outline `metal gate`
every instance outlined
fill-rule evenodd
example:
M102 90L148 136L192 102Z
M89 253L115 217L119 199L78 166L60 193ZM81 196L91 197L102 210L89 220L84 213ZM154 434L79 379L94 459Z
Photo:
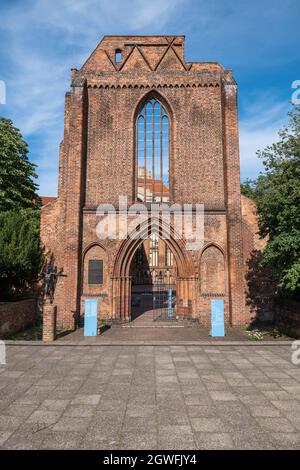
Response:
M173 283L164 283L163 280L157 279L152 287L153 303L153 320L158 321L168 321L176 319L176 285Z

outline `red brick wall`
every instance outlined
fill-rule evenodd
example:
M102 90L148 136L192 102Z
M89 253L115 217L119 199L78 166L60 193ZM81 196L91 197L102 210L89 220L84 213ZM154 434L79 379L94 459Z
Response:
M260 261L262 252L265 247L267 242L267 238L260 238L259 233L258 219L255 202L246 196L242 196L243 235L244 255L244 266L246 282L246 317L248 323L258 321L268 322L273 321L275 312L274 297L276 287L268 267L260 267Z
M41 239L42 243L45 247L46 251L49 250L49 251L58 253L60 250L59 238L61 235L61 222L62 224L61 215L60 199L56 199L42 206L41 215L41 228L42 226L41 235Z
M64 139L60 148L59 198L53 205L42 209L42 238L55 256L58 268L62 267L66 276L59 278L54 301L58 306L58 322L71 327L79 317L86 288L85 255L87 248L98 242L95 230L97 219L95 209L101 202L117 204L119 195L127 195L129 204L134 201L135 187L135 144L134 117L140 103L148 92L160 99L171 116L170 166L171 203L205 203L205 246L214 245L222 252L224 259L224 297L226 309L226 318L234 324L245 323L248 319L245 307L243 228L240 189L236 84L231 73L216 63L190 63L184 61L184 37L147 36L143 37L105 37L81 69L73 72L71 91L66 94ZM183 242L180 249L182 257L189 260L189 266L180 273L180 301L186 314L204 321L209 319L209 300L201 294L201 262L202 250L187 254ZM107 264L105 280L101 293L105 295L104 309L113 315L116 295L129 296L127 280L116 288L113 278L118 251L123 244L119 241L105 241L101 243ZM122 50L122 64L115 64L114 53L117 48Z
M12 302L0 303L0 338L4 338L8 337L25 329L25 328L34 324L37 318L37 299L29 299L16 302Z
M171 105L171 153L170 157L171 171L171 190L172 200L178 203L203 203L209 208L224 208L224 182L222 148L222 115L220 93L220 79L214 79L214 87L198 87L203 78L196 75L190 78L197 86L196 88L164 88L155 90ZM135 175L134 160L134 113L147 90L139 88L106 89L98 88L88 88L89 115L88 156L86 181L86 206L94 207L107 202L117 205L119 195L127 195L130 204L132 201ZM177 72L172 78L174 83L183 81L182 73ZM149 77L141 76L138 80L149 85ZM162 84L165 79L164 75L156 78Z
M246 263L253 249L259 250L263 250L266 245L267 239L265 238L262 239L259 235L258 217L256 209L256 203L251 199L243 195L241 197L241 202L243 222L243 229L244 251L244 258Z

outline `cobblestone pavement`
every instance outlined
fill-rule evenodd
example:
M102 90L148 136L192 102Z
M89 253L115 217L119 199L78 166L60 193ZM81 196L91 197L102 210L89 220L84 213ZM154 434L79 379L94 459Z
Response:
M11 345L7 346L7 366L0 366L0 449L212 449L217 448L234 449L278 449L300 448L300 367L291 364L291 345L279 345L201 346L74 346L57 343L51 346L39 345L33 346Z

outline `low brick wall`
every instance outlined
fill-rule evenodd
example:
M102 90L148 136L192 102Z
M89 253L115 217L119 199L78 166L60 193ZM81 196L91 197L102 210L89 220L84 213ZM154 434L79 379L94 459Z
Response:
M292 302L289 304L278 308L277 318L277 322L278 326L282 332L294 338L300 338L300 302Z
M0 338L5 338L25 329L25 328L34 324L37 318L37 299L28 299L16 302L10 302L0 303Z

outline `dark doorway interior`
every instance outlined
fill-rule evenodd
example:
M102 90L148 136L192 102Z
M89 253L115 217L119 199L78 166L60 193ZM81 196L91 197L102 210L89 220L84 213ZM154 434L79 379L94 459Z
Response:
M164 240L161 240L156 234L152 234L149 239L145 240L137 250L133 259L131 267L132 284L131 305L131 319L135 320L142 315L153 320L172 320L176 318L176 263L172 252Z

